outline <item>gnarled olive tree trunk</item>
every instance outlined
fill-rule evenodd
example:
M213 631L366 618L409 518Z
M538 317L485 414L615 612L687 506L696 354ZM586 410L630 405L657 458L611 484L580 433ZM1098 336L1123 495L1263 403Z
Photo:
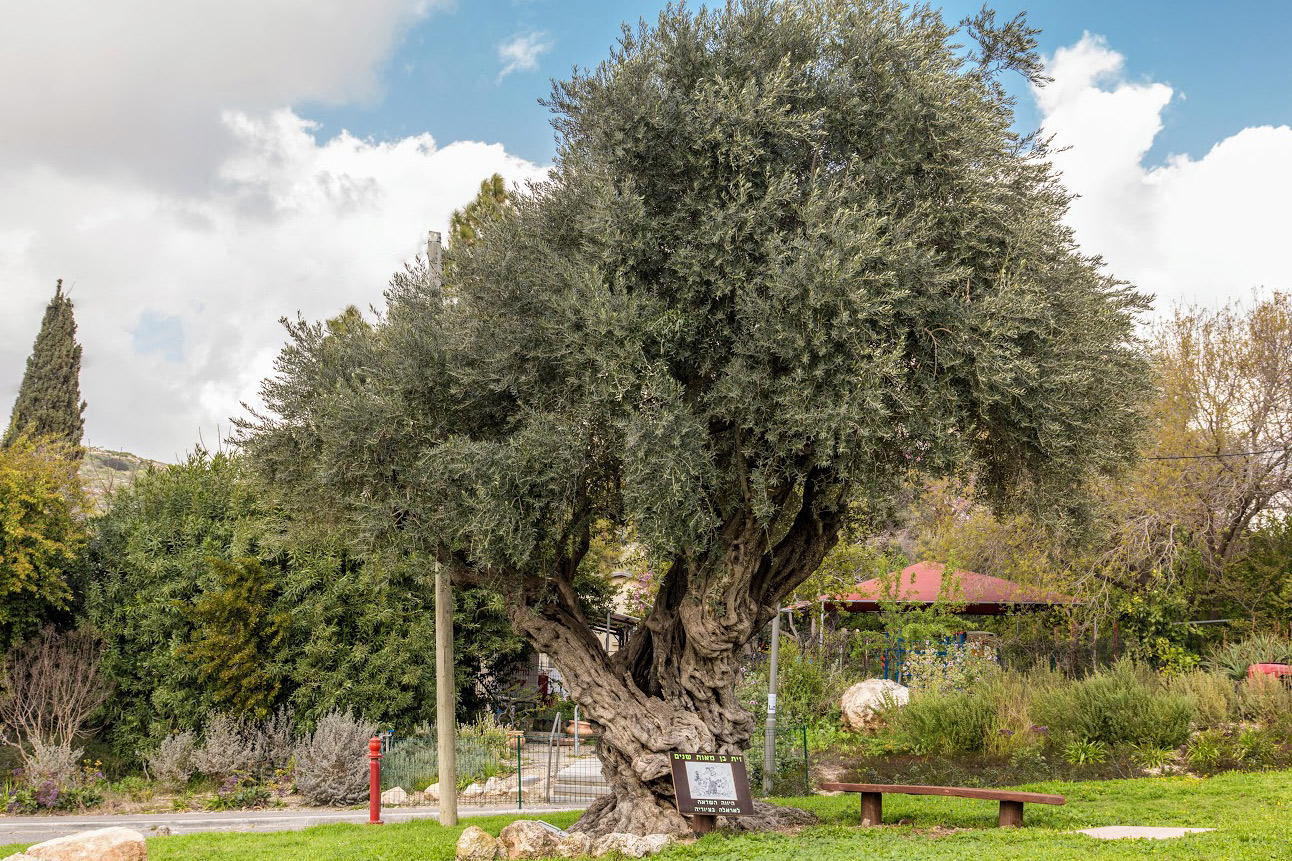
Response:
M752 517L728 528L722 549L694 560L678 557L664 575L656 602L622 649L610 656L582 616L573 590L559 589L556 601L529 604L518 591L510 596L509 615L516 630L545 652L561 672L562 682L587 715L603 727L598 753L613 794L594 803L574 827L590 833L669 833L689 830L689 824L677 811L671 775L670 751L744 754L756 724L735 693L742 649L774 615L779 599L814 571L835 539L839 521L835 510L818 510L809 491L794 527L774 546ZM778 825L777 808L761 804L758 817L744 824Z

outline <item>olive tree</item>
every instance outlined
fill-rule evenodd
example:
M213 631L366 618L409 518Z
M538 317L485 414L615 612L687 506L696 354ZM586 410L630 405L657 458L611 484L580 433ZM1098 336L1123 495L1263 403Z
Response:
M1078 497L1087 480L1132 456L1148 377L1132 326L1144 300L1079 252L1061 220L1069 200L1036 144L1011 132L1012 110L997 76L1009 70L1039 76L1032 35L1017 19L999 27L985 14L965 28L978 47L966 54L935 12L884 3L747 1L712 11L665 10L656 24L627 30L605 63L555 85L549 100L560 147L550 178L517 193L496 224L466 247L450 248L450 286L416 266L393 279L377 323L344 335L298 321L263 394L268 410L242 423L240 441L269 482L302 505L329 506L405 552L448 567L455 584L488 586L500 595L514 629L552 658L574 698L605 728L598 752L614 793L592 805L575 828L591 832L674 832L686 828L673 803L669 751L742 752L755 724L735 693L740 651L773 616L778 600L813 573L846 525L910 476L974 471L980 491L999 506ZM658 595L622 650L609 655L588 625L577 581L597 522L631 527L660 581Z

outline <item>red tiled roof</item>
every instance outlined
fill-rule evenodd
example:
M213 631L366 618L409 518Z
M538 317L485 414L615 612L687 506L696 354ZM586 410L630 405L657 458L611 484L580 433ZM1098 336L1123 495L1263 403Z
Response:
M969 571L957 570L942 599L964 608L957 611L966 615L998 615L1009 609L1080 603L1078 599L1059 592L1030 587L1000 578ZM939 563L919 562L899 571L896 596L899 601L930 605L936 602L943 591L945 566ZM878 612L884 594L880 579L874 578L857 584L851 593L835 596L822 596L816 603L825 602L826 606L849 612Z

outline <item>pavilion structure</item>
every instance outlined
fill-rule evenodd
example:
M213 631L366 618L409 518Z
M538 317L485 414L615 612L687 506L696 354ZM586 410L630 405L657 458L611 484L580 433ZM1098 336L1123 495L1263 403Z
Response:
M894 575L897 583L876 578L857 583L849 593L832 596L824 595L815 601L822 609L850 613L879 613L885 604L894 600L900 604L931 606L940 601L951 605L956 613L962 615L1002 615L1013 612L1048 609L1054 606L1080 604L1081 600L1060 592L1028 586L1001 578L964 570L955 570L948 583L944 564L924 561L911 565Z

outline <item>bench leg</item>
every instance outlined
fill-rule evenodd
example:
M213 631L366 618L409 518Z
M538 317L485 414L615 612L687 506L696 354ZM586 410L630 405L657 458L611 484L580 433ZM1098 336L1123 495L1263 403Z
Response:
M1023 810L1024 806L1023 802L1002 800L1000 803L1000 808L998 821L999 827L1022 827L1023 823Z
M876 826L882 824L882 794L876 793L863 792L860 797L861 813L861 826Z

